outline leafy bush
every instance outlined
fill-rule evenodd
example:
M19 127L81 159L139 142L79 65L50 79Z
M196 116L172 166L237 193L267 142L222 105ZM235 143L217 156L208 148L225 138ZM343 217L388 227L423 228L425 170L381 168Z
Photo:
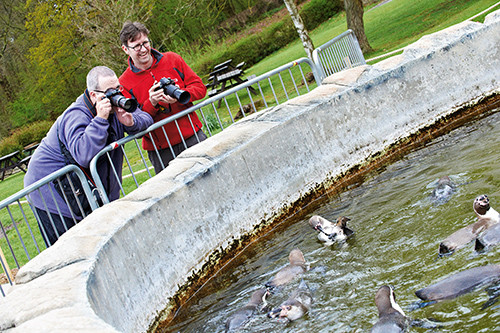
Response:
M52 125L53 121L39 121L31 124L17 130L10 136L5 138L0 141L0 156L5 155L17 150L22 150L24 146L34 142L40 142L41 140L46 134Z
M26 98L25 96L21 96L11 103L12 113L11 119L13 128L21 127L25 124L33 123L48 118L48 113L44 111L42 103L39 102L36 96Z
M300 13L305 25L308 30L312 30L321 24L340 11L344 9L343 5L343 1L339 0L313 0L304 6Z

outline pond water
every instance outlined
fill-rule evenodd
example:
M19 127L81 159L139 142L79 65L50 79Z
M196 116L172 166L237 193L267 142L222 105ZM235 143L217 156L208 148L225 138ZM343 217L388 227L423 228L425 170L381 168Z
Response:
M169 327L158 328L156 332L224 332L224 321L239 308L245 305L254 291L263 286L281 268L288 263L288 253L294 248L300 248L312 269L302 276L313 292L314 301L311 313L294 322L288 323L268 318L265 313L255 315L240 332L367 332L379 318L374 299L377 289L384 284L393 285L399 306L412 318L432 318L440 322L439 332L483 332L500 331L500 308L493 306L481 311L481 305L489 299L484 289L410 312L409 307L418 300L414 292L453 273L481 265L499 263L500 245L484 254L475 254L472 243L451 256L437 258L438 243L454 231L477 220L472 208L473 199L480 194L487 194L492 207L500 212L500 113L497 108L484 118L479 119L436 139L392 164L381 169L365 178L364 182L341 193L320 199L321 205L306 214L299 214L250 246L227 267L214 277L181 309ZM352 219L348 223L356 235L341 246L326 247L317 240L316 232L310 228L307 222L312 215L319 215L334 221L340 214ZM435 206L429 197L438 178L447 174L459 187L447 203ZM268 299L271 306L278 306L299 284L298 279ZM427 329L411 327L410 332L425 332Z

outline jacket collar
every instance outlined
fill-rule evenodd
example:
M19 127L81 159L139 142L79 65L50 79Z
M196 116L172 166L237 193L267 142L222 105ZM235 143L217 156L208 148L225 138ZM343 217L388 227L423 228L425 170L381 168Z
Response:
M153 62L151 66L152 67L157 63L158 63L163 56L164 55L155 49L151 49L151 53L153 57ZM138 68L134 65L132 60L130 56L128 59L129 66L132 71L132 72L137 73L144 71Z
M90 95L88 89L86 89L83 95L83 99L86 106L91 113L93 117L95 117L97 113L95 107L90 98Z

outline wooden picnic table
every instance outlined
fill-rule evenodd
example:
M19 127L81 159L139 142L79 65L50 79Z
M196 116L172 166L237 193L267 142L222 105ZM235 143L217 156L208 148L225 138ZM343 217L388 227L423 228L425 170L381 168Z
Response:
M26 156L31 156L34 152L34 151L39 145L39 143L38 142L34 142L24 147L23 152L24 152Z
M228 60L215 66L213 71L209 73L209 83L205 84L208 90L208 96L211 97L216 95L230 88L245 82L249 78L243 78L244 71L242 69L246 62L242 62L235 66L232 65L232 59ZM250 86L249 89L251 93L256 94L256 92L254 88Z
M16 151L11 153L7 155L0 157L0 181L4 179L7 171L12 170L17 167L19 167L22 171L26 172L26 171L21 164L22 158L19 150Z
M38 147L39 143L32 143L32 144L25 146L22 153L18 150L7 155L0 157L0 181L4 180L5 176L6 176L8 171L14 170L16 167L26 173L29 161L35 149Z

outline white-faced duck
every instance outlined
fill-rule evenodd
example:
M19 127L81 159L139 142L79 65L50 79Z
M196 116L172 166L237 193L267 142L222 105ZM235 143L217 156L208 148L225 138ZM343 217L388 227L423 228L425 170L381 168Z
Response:
M467 226L456 231L440 243L438 252L440 256L453 253L455 251L461 248L473 240L483 231L500 222L500 216L498 212L490 206L489 200L486 195L480 195L474 199L473 208L477 216L477 221Z
M278 307L270 311L268 315L269 317L274 318L278 317L278 318L287 320L292 321L296 320L300 318L310 311L313 300L311 292L304 280L301 280L297 289L293 291L289 298Z
M347 221L351 220L347 217L343 216L337 217L336 224L320 216L315 215L309 219L309 224L314 230L318 231L318 239L326 245L332 245L333 243L343 241L354 234L354 231L347 227Z

